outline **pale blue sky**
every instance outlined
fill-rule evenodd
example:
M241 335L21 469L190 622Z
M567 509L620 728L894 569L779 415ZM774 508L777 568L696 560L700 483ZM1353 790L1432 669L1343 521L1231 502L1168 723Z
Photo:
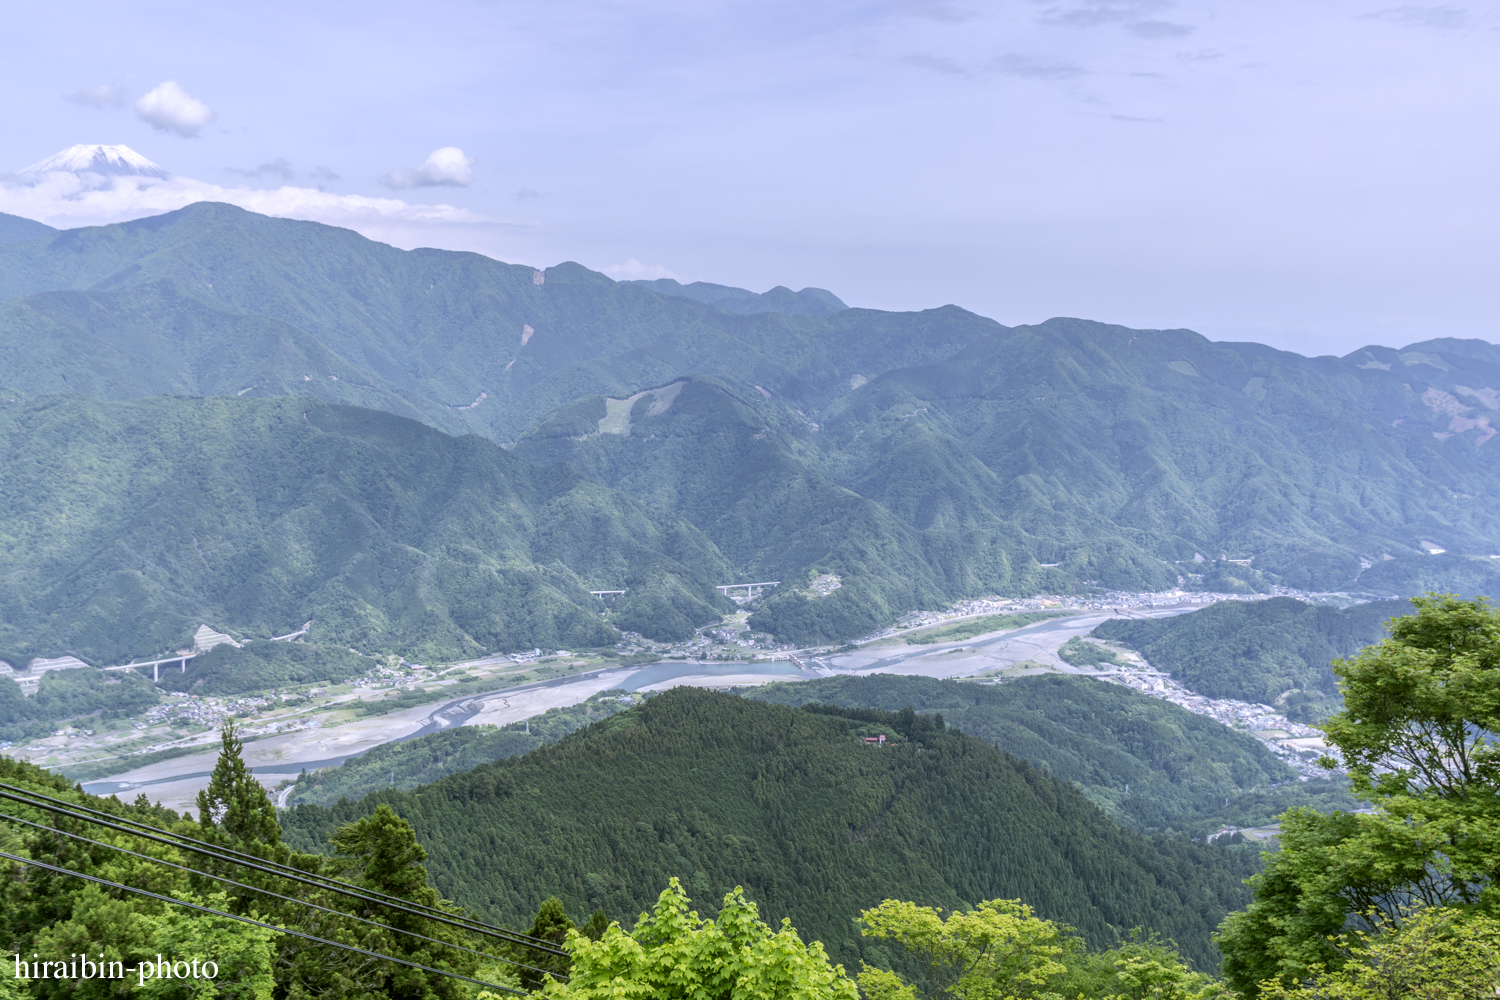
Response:
M620 276L665 274L763 289L775 284L826 286L854 304L907 310L953 302L1013 325L1065 314L1140 326L1188 326L1216 339L1253 339L1312 354L1447 335L1500 340L1496 264L1500 6L1412 5L1335 0L935 3L523 3L519 2L15 5L0 32L0 171L18 171L73 143L126 144L202 190L289 187L277 203L285 213L345 222L397 244L457 247L542 266L570 258ZM0 206L65 226L87 220L11 180ZM357 216L308 189L456 208L437 212L385 204ZM146 202L111 205L112 218L155 211ZM425 170L429 154L448 146L464 152Z

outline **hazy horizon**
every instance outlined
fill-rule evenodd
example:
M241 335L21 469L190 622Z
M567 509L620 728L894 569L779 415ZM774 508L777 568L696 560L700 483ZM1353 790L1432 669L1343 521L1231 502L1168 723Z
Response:
M198 198L221 198L277 214L342 224L396 245L458 248L540 267L571 259L618 277L672 277L752 288L820 286L862 307L909 310L954 303L1012 326L1062 314L1139 327L1191 328L1215 340L1253 341L1312 355L1443 337L1495 339L1496 285L1487 273L1496 211L1493 66L1500 16L1495 7L1174 3L1169 0L1002 4L578 4L550 7L453 1L413 9L391 4L209 9L171 2L131 13L102 4L19 10L1 46L8 85L0 101L10 125L0 143L0 209L63 227L151 215ZM118 196L39 183L18 173L70 145L125 144L173 174L145 195Z

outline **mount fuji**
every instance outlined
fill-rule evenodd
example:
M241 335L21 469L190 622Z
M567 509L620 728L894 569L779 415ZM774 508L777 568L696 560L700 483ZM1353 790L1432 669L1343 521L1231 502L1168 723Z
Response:
M169 173L163 168L125 145L76 144L20 171L20 176L30 178L52 173L90 173L113 177L127 176L160 179L168 179Z

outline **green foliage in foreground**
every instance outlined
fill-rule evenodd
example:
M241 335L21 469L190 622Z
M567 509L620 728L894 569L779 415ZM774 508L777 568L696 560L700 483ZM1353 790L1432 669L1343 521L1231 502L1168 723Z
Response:
M1487 602L1433 595L1412 599L1418 613L1391 621L1389 638L1335 665L1346 707L1323 725L1330 746L1350 773L1354 793L1375 807L1371 813L1322 816L1294 810L1283 819L1282 850L1268 857L1265 871L1252 880L1256 899L1246 911L1230 915L1219 936L1228 977L1244 994L1253 995L1263 981L1278 980L1287 986L1346 966L1352 958L1336 937L1347 929L1397 928L1407 920L1412 906L1451 911L1455 921L1475 912L1494 918L1500 905L1500 747L1490 735L1500 730L1500 612Z
M444 896L494 919L520 924L547 897L558 896L571 912L632 913L647 908L667 878L678 875L700 901L720 898L739 884L772 920L785 916L847 964L865 954L849 916L893 894L949 907L970 899L1024 898L1046 917L1067 922L1094 944L1113 945L1118 927L1149 926L1178 941L1196 964L1215 965L1207 930L1245 899L1240 881L1256 867L1253 852L1167 839L1155 843L1122 829L1068 785L977 740L914 713L879 713L879 720L809 712L680 687L522 757L489 764L409 792L378 791L359 803L296 807L281 814L287 838L314 848L335 828L387 802L411 822L429 849L434 880ZM901 736L900 746L868 747L855 736L875 720Z
M289 806L304 803L328 806L342 799L356 801L375 791L386 788L409 789L486 764L530 752L623 709L618 694L599 694L576 706L552 709L528 720L529 732L520 723L507 726L463 726L402 742L383 744L336 767L301 775L286 800Z
M127 993L156 1000L273 1000L285 997L325 997L337 1000L474 1000L477 989L450 978L398 966L257 927L6 860L0 870L0 939L15 954L37 960L94 960L131 966L156 958L212 960L219 968L215 980L87 978L68 975L5 981L5 1000L116 1000ZM474 956L396 932L400 928L474 947L477 942L430 920L391 912L263 872L205 860L201 854L65 818L28 805L7 802L0 820L0 851L88 875L407 960L503 984L516 981L499 967L481 967ZM228 733L198 822L147 803L143 795L130 805L87 795L39 768L0 757L0 781L315 873L324 874L428 906L445 907L427 882L423 851L407 824L386 808L334 832L332 856L299 854L280 843L274 808L242 763L233 732ZM15 820L80 834L99 842L89 845ZM251 887L228 887L213 877L225 874ZM354 918L380 916L373 925Z
M879 674L767 685L746 693L748 697L778 704L799 705L815 703L893 711L909 705L922 712L940 712L948 723L1075 785L1116 820L1144 833L1186 832L1200 838L1227 823L1247 829L1268 824L1289 807L1308 805L1322 810L1358 807L1342 780L1302 782L1256 738L1130 689L1085 677L1037 676L991 685L908 676Z
M49 732L57 721L98 714L103 719L122 718L145 710L159 701L159 695L150 681L129 671L105 671L91 667L46 672L41 675L37 693L33 696L25 696L16 682L8 678L0 678L0 739L12 741L36 737Z
M1032 612L1018 614L985 616L944 627L919 631L904 637L907 644L918 645L965 640L992 631L1020 628L1043 620L1066 616L1066 612Z
M296 399L150 399L106 404L73 396L0 401L0 437L8 449L0 474L0 646L19 655L54 655L66 651L106 664L180 647L202 622L216 622L258 642L315 618L308 642L440 662L483 651L610 646L617 636L587 591L605 586L631 589L615 613L645 632L658 617L673 629L711 620L730 605L712 586L728 570L701 532L562 468L539 468L477 437L455 438L391 414ZM241 653L249 664L262 654L253 648ZM281 663L294 674L313 665Z
M1261 993L1265 1000L1489 1000L1496 995L1500 978L1500 922L1485 914L1463 914L1453 910L1431 909L1416 911L1399 924L1382 924L1375 933L1356 930L1341 935L1333 942L1344 963L1336 970L1319 969L1294 986L1277 981L1267 983Z
M207 696L223 696L319 683L337 683L364 673L376 665L372 659L355 654L347 648L329 644L257 641L238 649L226 644L193 658L185 672L163 670L159 687L172 691L185 691Z
M944 915L938 909L890 899L860 915L861 932L868 938L894 941L908 957L908 975L864 964L857 980L866 1000L944 1000L948 998L1037 998L1041 1000L1195 1000L1232 999L1232 994L1217 980L1188 966L1169 941L1137 931L1126 942L1105 951L1091 951L1064 925L1039 918L1020 900L990 900Z
M558 1000L782 1000L858 1000L858 992L841 967L832 965L820 942L804 943L795 928L786 923L777 931L760 920L758 909L738 887L726 895L715 920L704 920L688 908L689 901L678 878L673 877L650 913L643 913L630 933L613 923L596 942L575 930L566 939L573 963L567 985L550 981L543 995Z
M1376 601L1342 609L1312 605L1286 597L1261 601L1224 601L1185 615L1159 619L1110 619L1094 629L1093 636L1122 643L1138 651L1154 666L1196 692L1212 698L1229 698L1281 707L1292 721L1312 722L1338 709L1339 701L1331 662L1383 637L1387 619L1409 612L1410 605L1402 601Z

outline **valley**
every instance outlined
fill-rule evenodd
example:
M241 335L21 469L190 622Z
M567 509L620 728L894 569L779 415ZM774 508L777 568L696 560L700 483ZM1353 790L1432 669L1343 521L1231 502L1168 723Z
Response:
M1260 705L1198 696L1129 650L1118 650L1123 663L1076 666L1059 657L1059 648L1120 614L1143 620L1184 615L1234 597L1179 594L1117 593L1086 598L1061 595L1018 601L995 599L962 603L944 611L915 613L897 628L860 639L853 647L765 648L744 636L747 612L736 612L681 643L658 643L627 634L610 654L526 653L427 667L394 658L341 681L216 696L175 690L140 716L106 723L77 722L49 735L1 747L7 754L79 777L90 792L130 797L142 793L174 810L190 810L211 769L218 726L227 718L237 718L246 743L246 760L259 781L284 802L299 772L332 767L379 747L460 726L506 726L613 691L647 694L681 686L728 690L767 684L886 674L992 683L1028 676L1071 675L1118 683L1260 737L1305 780L1325 776L1309 762L1321 745L1315 732ZM923 642L924 636L999 614L1013 616L1044 611L1059 617L949 642Z
M851 307L829 292L616 280L571 262L541 269L440 250L400 251L346 231L206 204L120 225L20 234L0 254L0 770L182 829L255 842L312 870L339 870L372 850L426 856L407 881L493 922L552 929L574 913L596 930L649 906L669 881L707 915L738 885L773 922L787 916L844 963L896 962L852 922L891 894L951 909L998 895L1076 929L1078 951L1159 947L1162 934L1199 970L1217 969L1216 929L1249 913L1251 878L1309 828L1359 825L1372 815L1356 756L1330 772L1316 761L1338 747L1344 696L1331 665L1382 640L1430 589L1466 597L1500 590L1500 518L1492 508L1500 350L1482 341L1434 340L1315 358L1168 329L1142 330L1069 318L1009 327L953 306L903 313ZM1459 600L1428 613L1482 619L1484 607Z

